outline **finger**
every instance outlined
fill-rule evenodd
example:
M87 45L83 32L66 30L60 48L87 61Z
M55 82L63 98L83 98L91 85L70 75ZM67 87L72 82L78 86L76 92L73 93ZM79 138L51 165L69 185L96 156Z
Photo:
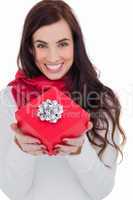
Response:
M37 151L33 152L26 152L28 153L35 156L39 155L43 155L46 154L42 151Z
M16 123L13 123L10 125L12 129L16 132L16 138L19 140L23 141L23 143L28 143L26 144L31 143L41 143L39 139L34 137L29 136L24 134L23 133L20 129L20 127L19 129Z
M21 144L23 145L20 144L23 150L27 152L33 152L42 150L46 150L46 147L42 145L26 144Z
M64 152L60 152L56 155L63 156L68 155L68 153Z
M80 137L72 138L66 138L62 140L67 144L75 146L80 146L84 143L85 137L85 136L83 133Z
M90 119L90 113L88 111L88 119Z
M23 150L25 152L30 154L35 155L39 153L40 154L48 154L48 151L44 149L40 149L42 150L33 151L29 151Z
M22 142L20 143L31 144L35 144L33 145L37 144L41 144L40 140L36 138L22 134L16 134L16 138L20 141Z
M93 123L89 121L88 124L88 130L91 130L93 127Z
M15 131L15 132L20 134L21 132L19 128L18 130L18 127L16 123L12 123L10 126L13 131Z
M57 153L58 152L63 152L69 154L73 152L73 153L77 151L77 147L75 146L70 146L62 145L58 145Z
M82 133L84 134L88 131L92 129L93 128L93 124L90 120L87 125L87 129Z

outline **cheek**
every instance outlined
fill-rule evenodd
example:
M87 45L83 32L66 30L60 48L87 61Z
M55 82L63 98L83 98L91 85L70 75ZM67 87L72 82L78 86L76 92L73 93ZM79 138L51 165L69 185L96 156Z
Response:
M35 53L35 60L38 62L42 62L47 55L45 55L44 51L38 50L36 50Z
M67 49L62 52L62 57L63 55L64 59L73 59L73 48L69 48Z

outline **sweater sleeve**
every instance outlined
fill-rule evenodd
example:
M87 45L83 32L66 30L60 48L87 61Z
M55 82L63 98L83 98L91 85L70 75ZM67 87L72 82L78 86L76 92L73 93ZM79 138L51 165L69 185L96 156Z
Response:
M9 88L7 88L0 91L0 186L2 190L9 198L14 200L23 199L28 196L29 193L32 185L33 177L36 164L36 157L26 153L19 149L19 148L14 141L14 133L10 127L10 124L15 121L14 112L14 108L15 104L12 102L10 94Z
M110 168L106 167L103 163L98 156L98 151L94 145L92 146L87 137L87 135L85 135L85 141L83 145L81 153L78 155L67 155L65 156L76 177L83 188L87 193L89 197L93 200L100 200L104 198L112 191L114 184L115 180L117 155L118 155L117 151L110 145L108 145L103 156L103 160L106 165L110 165L112 167ZM115 133L115 140L118 144L119 140L118 130L116 128ZM110 135L108 133L108 138L112 144Z

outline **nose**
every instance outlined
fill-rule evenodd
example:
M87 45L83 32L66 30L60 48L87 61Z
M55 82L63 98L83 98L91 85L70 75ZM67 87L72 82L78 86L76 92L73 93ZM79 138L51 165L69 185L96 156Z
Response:
M59 61L57 60L60 60L60 56L58 50L56 48L53 48L49 49L47 56L47 60L51 63L55 63Z

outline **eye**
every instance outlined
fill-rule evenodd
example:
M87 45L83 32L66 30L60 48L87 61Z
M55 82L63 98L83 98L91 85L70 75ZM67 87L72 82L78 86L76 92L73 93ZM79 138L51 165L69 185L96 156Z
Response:
M42 44L39 44L38 43L37 48L46 48L48 47Z
M64 47L68 46L68 43L64 42L65 43L61 43L60 42L59 47Z

